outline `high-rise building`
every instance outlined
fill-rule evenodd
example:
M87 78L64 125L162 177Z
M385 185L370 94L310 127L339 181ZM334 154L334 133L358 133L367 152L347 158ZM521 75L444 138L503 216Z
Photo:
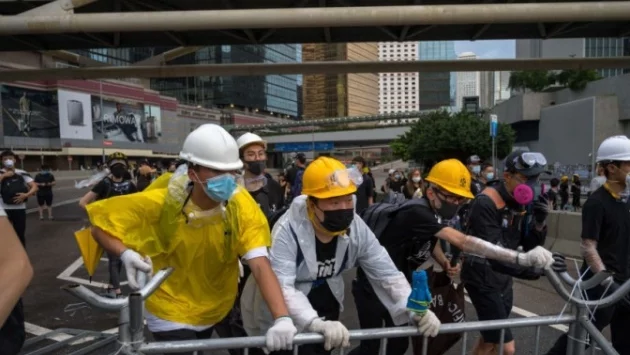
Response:
M630 56L630 50L626 50L628 38L570 38L566 39L552 39L544 40L538 39L516 40L516 58L565 58L569 57L586 58L607 57ZM601 77L609 77L623 74L625 69L613 69L610 68L597 70Z
M374 115L378 113L378 75L370 73L363 74L327 74L305 75L303 79L303 115L305 119L367 115ZM302 58L303 62L316 61L376 61L379 57L376 43L338 43L334 44L302 44Z
M418 111L420 106L418 72L409 72L405 73L379 73L379 113L388 113L409 112ZM380 61L413 61L418 60L418 42L378 42L378 55Z
M419 106L420 110L429 110L455 106L456 92L456 73L452 72L419 72L419 92L420 102ZM428 42L419 42L419 54L418 56L420 60L452 60L457 58L453 41L432 41Z
M456 107L459 111L462 107L464 97L472 97L481 95L481 77L480 72L457 72L456 75L457 80L456 97ZM469 52L458 54L457 60L476 60L477 58L476 54Z
M180 103L205 107L229 108L229 107L293 118L298 118L298 97L297 93L298 83L297 75L265 75L267 76L201 77L167 78L151 78L151 89L156 90L165 95L177 98ZM267 63L296 62L297 57L296 45L280 44L272 45L229 45L205 47L194 53L174 59L168 64L213 64L236 63Z

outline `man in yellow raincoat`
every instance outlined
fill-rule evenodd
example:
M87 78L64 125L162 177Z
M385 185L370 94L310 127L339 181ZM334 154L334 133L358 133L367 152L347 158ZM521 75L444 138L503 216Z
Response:
M187 162L174 173L166 185L164 181L140 193L108 199L88 205L87 209L93 228L92 235L108 252L119 255L125 266L130 287L137 288L136 273L171 266L176 270L146 302L148 328L158 341L199 339L211 337L213 329L229 312L235 302L239 272L238 257L249 265L275 320L274 324L266 334L266 348L271 351L291 349L293 337L297 331L288 313L278 281L268 261L268 248L270 244L269 228L265 216L246 190L236 184L237 173L242 167L236 142L222 127L206 123L190 133L184 142L180 157Z

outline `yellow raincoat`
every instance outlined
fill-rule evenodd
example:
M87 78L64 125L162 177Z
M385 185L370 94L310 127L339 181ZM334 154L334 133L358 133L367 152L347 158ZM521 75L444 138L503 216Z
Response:
M189 183L186 175L179 177L175 174L168 184L159 179L153 183L151 188L139 193L102 200L88 205L87 210L92 225L100 228L122 241L125 245L141 254L151 256L155 270L170 266L174 267L174 272L146 302L147 311L164 320L198 326L213 325L222 320L234 305L239 275L238 257L255 248L271 246L271 239L267 220L256 203L247 191L240 186L228 202L224 215L218 214L211 223L206 223L201 226L188 223L186 216L191 202L182 210L184 197L188 195L184 187Z

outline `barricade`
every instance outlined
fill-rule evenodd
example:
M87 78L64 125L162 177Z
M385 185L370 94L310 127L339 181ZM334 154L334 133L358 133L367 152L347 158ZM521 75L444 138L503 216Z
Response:
M461 345L461 354L466 354L468 333L485 330L501 329L501 345L503 344L505 329L532 327L535 334L534 354L539 354L541 327L559 324L569 324L569 339L567 355L585 355L590 342L590 354L594 354L597 347L605 355L619 355L612 346L589 320L589 308L611 306L619 302L629 302L625 297L630 291L630 280L616 288L607 296L599 300L588 300L583 297L583 291L599 285L611 275L602 271L586 281L573 279L567 271L566 263L563 256L555 254L552 269L545 272L548 279L560 296L570 305L571 314L513 319L443 324L440 328L440 334L463 333ZM146 342L144 338L143 303L172 272L173 268L167 268L157 272L154 276L141 290L121 299L110 299L96 295L85 287L75 285L64 287L64 289L95 308L120 312L117 354L133 355L171 353L228 349L244 349L244 355L248 354L250 348L261 348L266 344L263 336L252 337L156 342ZM386 343L389 338L420 336L416 327L401 327L354 330L350 331L350 340L382 339L380 354L386 354ZM63 330L67 333L76 334L72 339L68 339L64 344L72 343L78 337L96 337L96 342L69 355L86 355L97 349L114 341L112 336L89 331ZM325 340L322 335L314 333L303 333L295 336L293 354L299 354L299 345L321 343ZM21 354L35 355L52 353L64 346L60 342L33 352L25 351ZM42 339L51 336L47 334L30 340L25 348ZM427 355L426 340L421 353ZM564 283L571 287L571 293L566 289ZM503 349L500 345L498 354L502 355ZM139 279L146 278L146 275L138 275ZM343 348L339 354L344 354Z

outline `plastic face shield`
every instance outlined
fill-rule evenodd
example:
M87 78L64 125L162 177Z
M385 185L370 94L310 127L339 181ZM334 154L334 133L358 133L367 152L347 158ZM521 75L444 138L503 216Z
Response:
M327 184L329 188L347 188L353 184L358 187L363 183L362 172L353 167L342 170L338 170L334 172L329 176Z

